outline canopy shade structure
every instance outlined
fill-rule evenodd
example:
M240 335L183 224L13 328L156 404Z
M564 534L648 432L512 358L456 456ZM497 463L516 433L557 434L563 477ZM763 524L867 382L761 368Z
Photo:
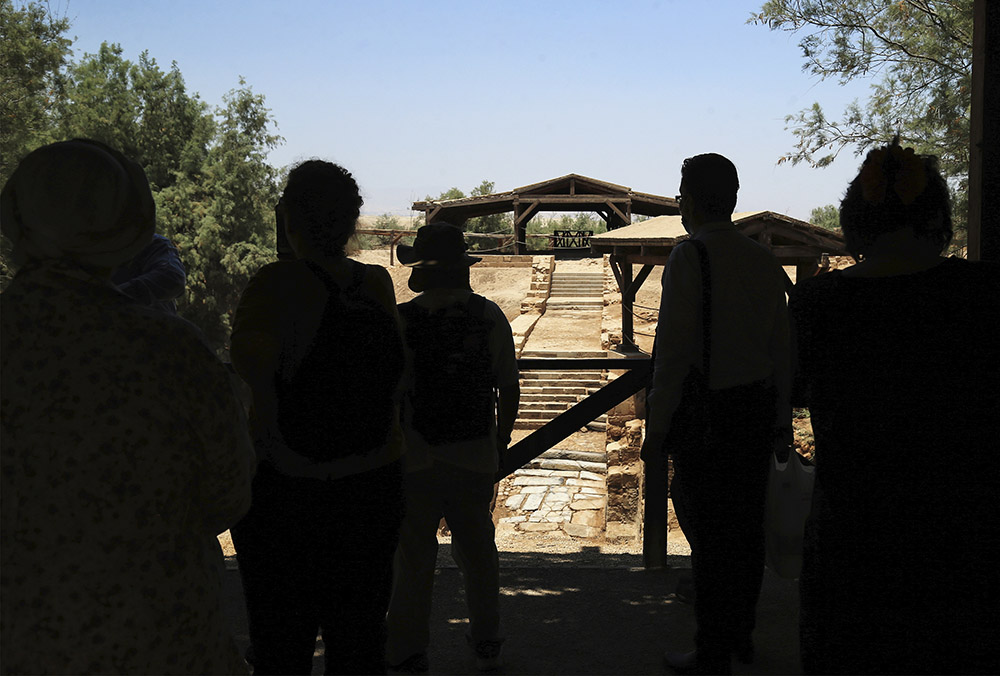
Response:
M636 292L649 275L655 265L665 265L674 247L689 237L678 215L664 215L593 236L590 240L592 253L610 254L610 262L622 295L622 335L624 349L635 349L633 320L633 306ZM815 275L827 264L829 255L849 255L841 234L771 211L753 211L733 214L732 221L739 231L770 249L782 266L795 266L797 278ZM633 276L633 264L643 265L637 275Z
M460 227L470 218L513 211L517 254L525 253L525 234L527 222L534 216L543 211L597 212L605 221L609 231L627 227L634 214L653 217L680 213L676 200L672 198L635 191L627 187L576 174L567 175L503 192L452 200L427 200L414 202L411 209L425 213L425 222L444 221Z

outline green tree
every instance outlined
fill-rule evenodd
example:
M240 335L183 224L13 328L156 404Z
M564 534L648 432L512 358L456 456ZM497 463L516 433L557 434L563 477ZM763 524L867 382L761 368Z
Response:
M777 30L805 33L799 44L804 58L803 69L822 79L835 78L843 84L858 78L881 77L872 87L866 103L852 102L839 120L829 118L819 103L785 119L797 140L792 151L778 161L805 162L818 168L830 164L845 147L851 146L858 156L874 145L886 143L898 132L904 145L912 146L919 152L938 156L955 198L956 240L962 240L967 210L967 182L969 158L973 0L769 0L747 21Z
M510 213L497 213L471 218L465 224L465 232L472 233L499 234L513 234L513 219ZM477 237L471 233L468 238L470 249L479 251L496 250L503 244L503 240L487 237ZM481 183L470 191L470 197L489 195L495 191L495 183L484 179Z
M837 232L840 232L839 215L839 208L831 203L811 210L809 222L825 229Z
M86 54L79 63L69 67L65 91L57 110L58 133L63 138L82 136L98 140L116 148L143 166L154 190L171 186L179 175L198 175L207 158L209 144L215 133L215 123L206 103L187 93L183 77L175 62L169 72L163 72L147 52L141 52L137 64L125 59L120 45L103 43L97 54Z
M274 205L278 198L277 171L266 162L267 152L283 141L273 130L275 125L262 95L254 94L241 77L240 86L224 96L224 105L215 110L217 132L209 147L204 165L197 174L178 173L175 183L157 194L158 228L177 245L188 272L188 282L185 298L178 304L180 313L203 330L211 343L221 353L226 349L233 314L240 294L251 276L263 265L275 259Z
M64 17L58 18L51 13L47 4L32 1L17 8L12 0L0 0L0 185L4 184L21 158L46 138L52 128L51 113L59 94L60 79L71 50L72 41L63 35L69 28L69 21Z

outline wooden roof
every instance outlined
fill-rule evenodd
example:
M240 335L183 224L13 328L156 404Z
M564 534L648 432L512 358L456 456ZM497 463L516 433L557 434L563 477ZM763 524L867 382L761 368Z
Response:
M783 265L787 265L818 260L823 254L848 255L841 234L769 210L733 213L733 222L739 231L768 247ZM664 264L674 246L689 237L682 225L680 216L668 215L651 219L591 237L591 250L596 253L607 253L625 256L638 263Z
M623 215L636 214L650 216L680 213L674 198L635 191L627 187L576 174L568 174L557 178L516 188L510 191L452 200L428 200L413 202L412 209L426 213L428 220L445 220L459 226L469 218L516 210L531 207L532 215L541 211L574 211L607 210Z

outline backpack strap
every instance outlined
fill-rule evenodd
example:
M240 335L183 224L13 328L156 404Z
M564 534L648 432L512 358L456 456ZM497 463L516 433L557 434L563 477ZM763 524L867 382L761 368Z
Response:
M331 296L337 295L340 291L340 287L333 279L329 272L319 265L304 258L303 261L308 268L324 285Z
M472 293L468 302L468 309L471 316L478 318L484 318L486 311L486 300L483 296L473 293Z
M352 282L346 291L353 293L358 291L363 284L367 273L367 265L363 263L355 261L352 271Z

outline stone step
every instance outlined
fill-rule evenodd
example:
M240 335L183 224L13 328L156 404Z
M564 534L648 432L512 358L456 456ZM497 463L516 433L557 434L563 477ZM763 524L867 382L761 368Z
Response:
M531 408L523 407L519 408L518 413L518 419L554 419L558 414L563 412L566 408L551 410L553 409L542 409L532 406ZM602 414L599 419L602 422L606 420L606 414Z
M550 384L545 381L529 381L526 383L522 383L521 394L550 395L567 395L582 398L599 390L602 384L598 382L590 382L568 386L560 385L558 381L554 381Z
M604 276L603 272L594 272L590 273L586 272L581 272L563 271L556 269L552 274L552 280L574 279L591 280L595 279L599 280L603 280Z
M536 458L524 466L531 469L574 471L584 471L596 474L607 474L607 465L603 462L593 462L563 459Z
M552 419L550 418L534 418L518 417L515 422L515 429L536 429L542 427ZM603 431L606 427L606 414L602 414L598 419L587 424L586 428L595 431Z
M522 401L522 406L532 411L547 412L556 411L561 412L569 408L571 404L576 402L539 401L525 402Z
M539 458L560 459L565 459L583 461L595 463L602 463L606 464L607 456L606 452L602 451L587 451L568 449L553 448L544 452Z
M522 357L541 358L602 358L608 356L608 351L602 350L579 350L575 351L563 350L535 350L529 349L522 352Z
M520 376L521 380L556 380L560 381L571 380L587 381L596 380L598 381L602 379L602 371L564 371L535 369L521 371Z
M577 298L569 300L549 299L546 304L546 310L555 312L562 311L575 311L593 313L600 313L603 308L603 300L597 300L592 302Z
M567 404L577 403L581 397L580 395L563 393L558 393L542 392L538 393L521 391L520 398L520 402L555 402Z
M587 395L596 390L596 387L564 387L554 386L550 387L538 386L522 386L520 390L522 397L527 394L536 394L552 396L557 395L561 395L578 397Z

